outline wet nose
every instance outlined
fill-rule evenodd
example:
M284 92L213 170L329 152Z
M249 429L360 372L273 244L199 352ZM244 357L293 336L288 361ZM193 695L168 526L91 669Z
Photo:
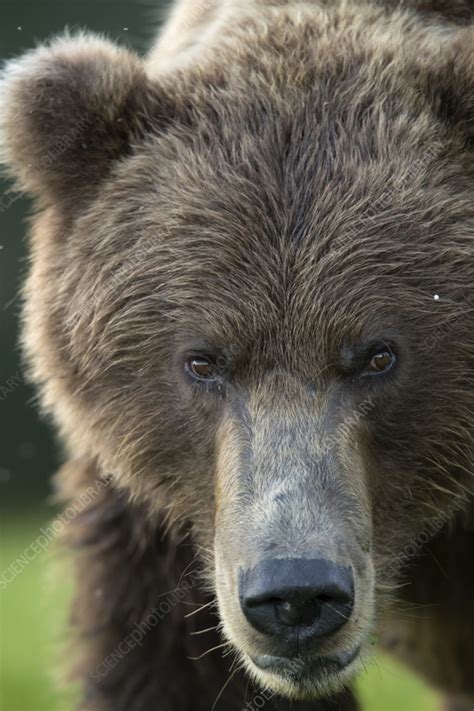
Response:
M241 571L239 586L240 601L242 610L249 623L260 632L287 640L298 633L298 638L326 637L338 631L350 618L354 604L354 581L352 569L326 559L266 559L250 570Z

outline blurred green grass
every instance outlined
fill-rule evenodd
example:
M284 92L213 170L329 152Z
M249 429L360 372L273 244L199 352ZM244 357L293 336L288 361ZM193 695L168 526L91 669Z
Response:
M70 591L70 584L51 562L52 555L48 552L38 554L0 593L0 707L1 711L71 711L73 707L71 692L59 692L53 669L57 669L59 659L64 657L64 647L61 643L61 634L66 618L66 604ZM439 711L439 702L435 694L426 688L414 677L385 657L380 657L359 680L358 685L364 711ZM38 536L45 520L31 521L31 515L26 514L3 519L1 530L1 572L17 559Z

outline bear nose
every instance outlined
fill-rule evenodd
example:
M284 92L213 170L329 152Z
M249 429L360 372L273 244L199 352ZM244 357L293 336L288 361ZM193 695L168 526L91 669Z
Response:
M349 619L354 607L354 581L352 569L326 559L267 559L248 571L241 571L239 582L239 592L242 611L250 624L259 631L267 635L275 636L287 641L296 633L299 639L321 638L336 633Z

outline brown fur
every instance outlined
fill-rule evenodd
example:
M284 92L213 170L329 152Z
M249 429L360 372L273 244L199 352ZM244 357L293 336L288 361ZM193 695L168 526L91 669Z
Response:
M86 36L59 39L6 66L1 88L2 159L19 188L36 196L39 208L32 232L32 266L25 292L24 343L32 377L67 446L70 461L59 478L63 498L73 500L107 474L111 477L68 528L69 545L77 549L79 593L72 617L84 649L74 676L84 681L86 709L139 711L211 708L228 677L230 665L220 649L194 663L186 658L220 644L216 629L201 647L188 632L218 624L211 607L186 620L181 602L103 677L96 671L199 560L203 592L193 583L187 602L218 602L220 629L237 653L235 673L217 703L224 709L241 709L254 694L239 666L282 695L301 698L291 708L325 709L328 702L301 699L329 694L344 711L355 707L353 696L343 691L370 649L371 632L456 703L473 702L474 614L470 566L473 508L473 306L469 299L474 273L472 3L407 3L242 1L217 0L189 17L189 1L178 6L170 22L183 29L182 41L172 44L172 24L145 62L102 39ZM357 582L354 618L318 652L323 656L362 643L362 656L346 673L301 687L256 671L250 653L268 643L245 625L236 594L236 565L251 566L270 550L278 557L321 552L353 567ZM394 376L368 383L356 365L366 344L380 338L395 342L399 361ZM187 380L181 368L187 352L212 351L220 364L216 388L203 392ZM421 617L409 623L402 609L420 605ZM286 710L291 702L276 698L269 703Z

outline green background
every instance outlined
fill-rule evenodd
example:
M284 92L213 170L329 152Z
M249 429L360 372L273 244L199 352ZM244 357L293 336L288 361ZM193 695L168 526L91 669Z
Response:
M27 266L26 257L25 222L32 205L10 192L11 186L4 180L0 186L0 236L0 386L9 389L8 394L0 399L0 440L1 574L35 539L55 511L47 504L50 477L60 460L60 450L55 444L47 424L39 420L33 391L21 379L21 361L18 346L19 289ZM61 677L61 660L66 661L64 630L66 601L70 591L70 581L63 571L56 571L54 546L34 558L0 594L0 710L5 711L70 711L74 690L61 690L57 682ZM100 32L142 53L149 47L154 31L163 15L166 2L120 0L0 0L0 58L8 59L61 31L66 26L73 30L85 28ZM360 679L361 696L367 711L434 711L439 705L436 696L388 659L380 656Z

